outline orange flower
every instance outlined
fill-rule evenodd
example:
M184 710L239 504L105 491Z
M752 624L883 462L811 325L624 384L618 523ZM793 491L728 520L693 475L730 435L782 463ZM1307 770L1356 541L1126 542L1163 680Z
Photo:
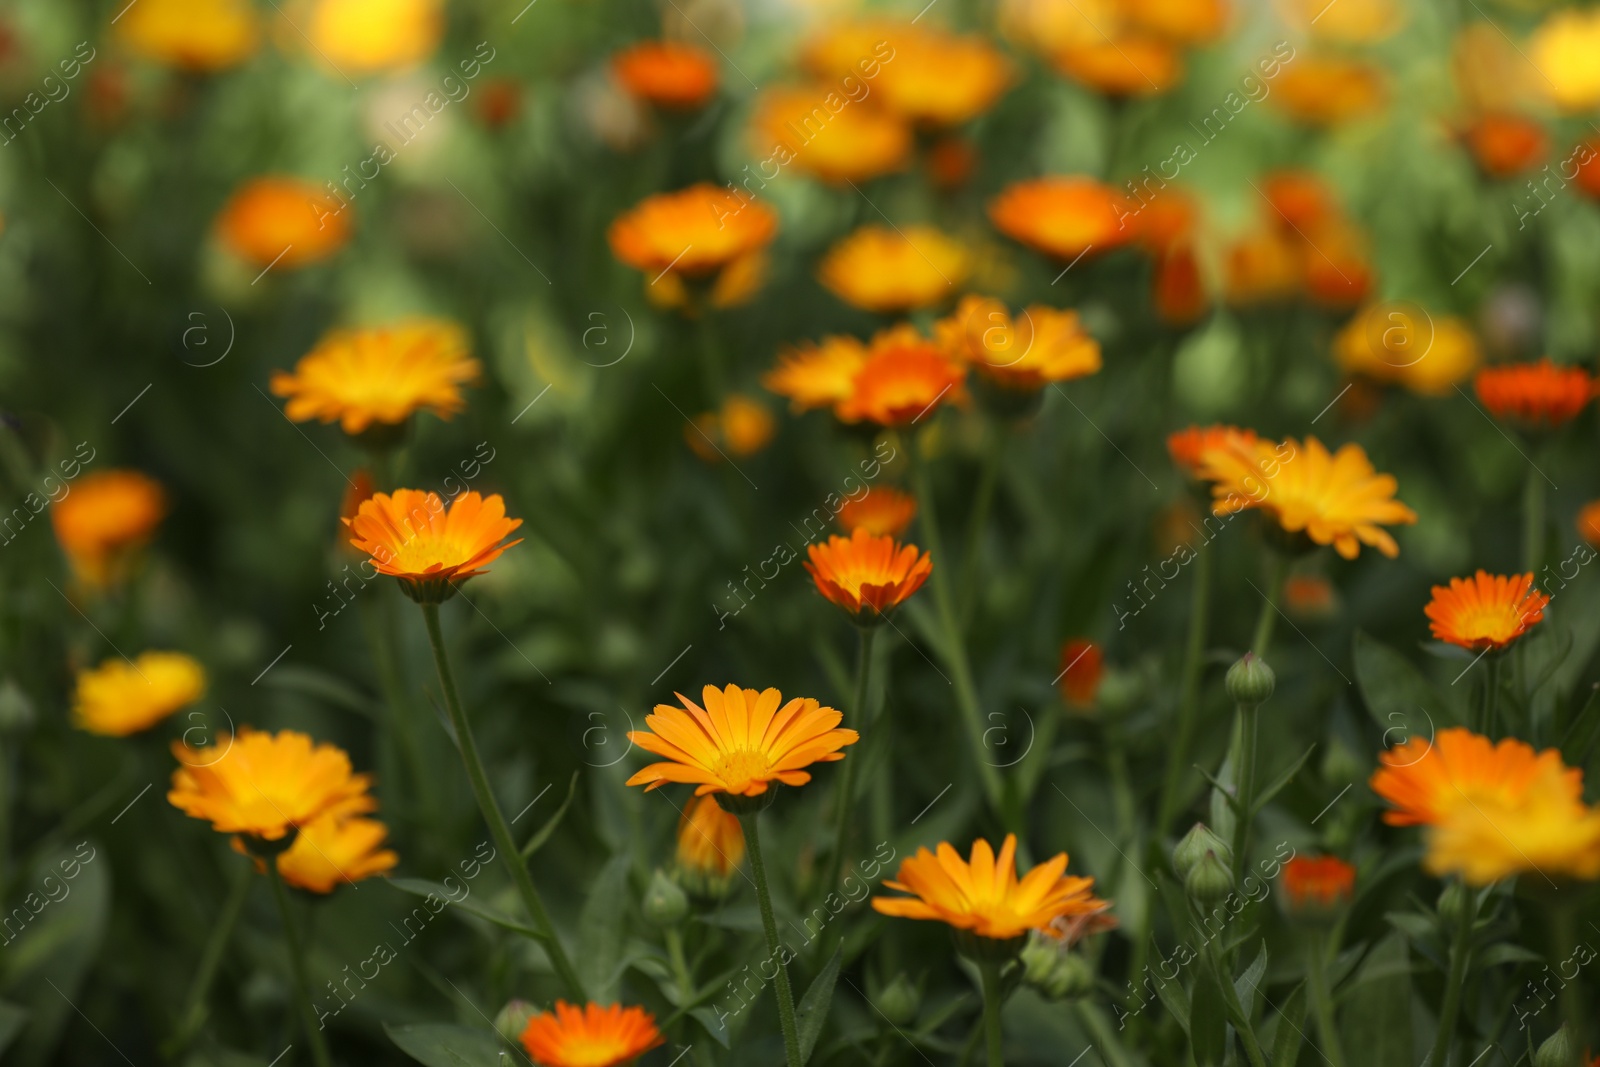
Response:
M652 1015L640 1008L615 1004L604 1008L592 1002L581 1009L558 999L553 1012L544 1012L530 1019L520 1038L529 1055L539 1067L618 1067L665 1042Z
M1577 528L1580 535L1593 546L1600 547L1600 500L1595 500L1585 505L1580 511L1577 521Z
M789 398L794 412L837 405L852 395L854 379L868 359L868 347L853 337L835 336L826 338L819 344L805 342L782 353L776 366L762 377L761 384L770 391Z
M1349 901L1353 893L1356 871L1353 866L1334 856L1297 856L1289 860L1282 869L1282 884L1288 896L1288 909L1292 912L1308 914L1326 913Z
M1582 367L1557 366L1547 358L1535 363L1502 365L1480 369L1474 383L1479 400L1489 412L1502 419L1513 419L1539 426L1558 426L1576 417L1595 393L1596 383Z
M479 94L474 106L475 112L484 125L495 130L505 127L521 113L523 104L522 87L516 80L511 78L492 78L486 80L479 90Z
M1060 684L1063 695L1070 706L1085 709L1092 707L1104 672L1103 654L1098 645L1086 639L1074 638L1064 643L1061 652L1061 669Z
M1038 251L1068 262L1092 250L1105 251L1131 241L1137 233L1123 221L1133 210L1130 204L1110 187L1090 178L1052 177L1019 182L1006 187L989 205L990 219L1001 232Z
M839 523L846 533L852 535L859 529L874 537L898 538L910 525L918 512L915 496L890 487L871 489L861 498L847 501L841 508L837 516Z
M287 884L315 893L328 894L341 884L352 883L392 869L398 862L398 854L382 847L387 835L387 828L382 822L369 818L344 816L331 811L301 826L292 845L275 858L278 873Z
M729 394L719 411L700 414L685 429L686 442L706 462L715 462L723 458L725 453L740 457L752 455L766 447L774 437L776 426L775 419L765 406L750 398L737 394Z
M688 277L702 277L771 242L777 231L777 216L769 206L753 198L711 183L701 183L682 190L650 196L612 222L607 235L614 254L627 265L655 277L669 270Z
M475 491L460 495L448 508L438 494L412 489L397 489L392 495L379 492L361 504L355 518L345 520L353 546L369 554L378 572L399 578L403 591L420 603L437 603L451 596L459 584L478 574L506 550L522 541L503 542L523 521L506 517L503 498L497 493L485 498Z
M372 810L376 805L367 792L371 779L365 774L353 774L348 754L332 744L314 744L309 736L289 729L274 734L242 727L235 736L220 735L215 745L196 749L178 740L171 747L182 766L173 772L168 801L191 817L208 820L218 832L245 834L272 842L332 811L346 816Z
M1140 97L1157 95L1170 89L1182 79L1184 71L1180 51L1172 44L1154 36L1128 35L1112 40L1103 38L1074 44L1056 51L1051 58L1056 68L1063 74L1106 96L1119 97Z
M1329 618L1334 614L1336 599L1333 587L1327 579L1318 575L1291 575L1284 584L1284 607L1290 614L1300 618L1313 620Z
M128 7L115 19L117 36L135 53L166 66L197 73L211 73L237 65L254 53L260 41L260 20L249 0L143 0L137 5Z
M1534 120L1514 114L1493 113L1480 116L1470 123L1461 135L1483 173L1492 178L1501 179L1513 176L1536 165L1548 153L1549 139L1542 125Z
M948 298L970 271L970 257L965 247L933 227L918 224L894 229L869 223L837 242L819 264L818 275L823 285L845 302L864 310L885 313L896 313L937 304Z
M469 356L467 332L456 323L441 319L413 318L386 325L329 331L290 373L276 372L269 383L273 395L289 398L284 413L293 421L339 422L344 432L357 436L376 424L395 428L423 408L446 420L466 407L459 386L477 380L482 366Z
M1472 374L1482 357L1478 343L1467 324L1452 316L1436 316L1415 305L1374 304L1360 311L1336 336L1333 347L1340 367L1347 373L1361 375L1374 381L1399 384L1414 392L1431 396L1445 395Z
M1341 0L1338 5L1327 5L1325 0L1278 0L1278 5L1296 27L1310 32L1321 39L1346 44L1372 44L1387 38L1397 31L1405 22L1405 8L1394 0L1353 0L1347 5Z
M76 728L104 736L127 736L151 728L180 709L200 699L206 688L206 673L197 661L182 653L149 651L141 653L135 661L110 658L95 668L77 671L71 718Z
M1097 373L1101 366L1100 346L1084 329L1076 312L1033 304L1014 319L1003 304L993 299L970 294L962 299L955 312L935 325L936 336L944 348L996 383L1012 389L1036 390L1054 382L1065 381Z
M166 495L159 483L135 470L112 470L83 476L70 487L68 494L51 507L51 521L57 539L75 573L90 586L104 587L120 579L124 562L148 541L166 511Z
M703 896L720 896L746 854L746 843L738 817L723 810L713 796L693 797L684 807L677 831L676 866L692 890Z
M442 0L310 0L310 11L294 19L292 25L305 27L303 37L297 34L292 40L305 42L309 58L332 66L340 76L355 76L408 69L428 59L437 49L446 27Z
M1380 768L1371 776L1370 787L1393 807L1383 814L1383 821L1392 826L1435 825L1445 822L1456 808L1469 803L1506 804L1524 795L1542 778L1550 777L1566 797L1577 802L1582 796L1582 770L1564 767L1559 750L1553 748L1537 753L1525 742L1509 737L1496 743L1461 727L1442 729L1435 738L1415 737L1379 755Z
M844 759L842 748L860 740L857 731L839 728L843 714L810 698L793 698L785 704L778 689L759 691L730 685L723 689L707 685L703 690L704 709L680 694L675 694L684 708L659 703L646 719L651 731L632 731L627 736L635 745L666 760L643 768L627 780L627 786L645 784L647 792L669 782L697 784L696 795L727 794L736 797L756 797L767 793L772 782L798 787L812 780L807 766Z
M853 101L835 112L826 106L830 98L839 99L835 90L825 87L781 87L763 93L752 123L752 148L768 165L793 166L822 180L839 183L862 181L901 169L909 156L912 143L911 131L904 121L863 101Z
M1226 0L1121 0L1121 7L1128 18L1145 30L1177 43L1193 46L1216 39L1226 27L1229 14L1229 6Z
M1182 243L1157 256L1155 276L1152 283L1152 302L1163 321L1176 326L1185 326L1196 322L1203 317L1211 302L1202 278L1199 261L1192 244Z
M1368 116L1380 110L1386 101L1387 91L1382 72L1366 62L1341 57L1306 55L1297 58L1280 71L1269 99L1290 117L1308 125L1329 126Z
M951 361L936 344L921 337L909 326L882 331L873 341L869 357L853 378L850 395L836 405L835 414L845 422L873 421L885 426L899 426L914 423L946 399L955 399L965 376L965 368Z
M1295 235L1285 233L1276 226L1255 228L1229 246L1224 263L1224 294L1229 303L1236 306L1249 306L1286 301L1298 293L1304 274L1303 260L1300 254L1301 243Z
M864 62L878 67L874 88L886 109L923 125L958 125L988 110L1012 82L1012 69L1004 56L981 37L956 35L924 25L882 20L846 23L828 30L806 48L806 65L829 80L865 74ZM871 62L875 56L882 65Z
M331 199L323 189L306 180L277 176L254 179L235 192L216 219L216 229L223 246L243 260L259 268L291 269L329 258L349 240L351 214L349 205Z
M964 186L977 166L979 156L976 146L968 139L956 136L946 136L935 142L928 150L925 161L930 180L936 188L946 191L956 190Z
M1194 426L1169 434L1166 442L1169 454L1176 465L1189 477L1196 480L1201 479L1205 453L1212 449L1233 447L1249 453L1254 451L1258 438L1253 430L1218 424L1206 427Z
M1442 641L1474 651L1505 648L1543 619L1543 611L1551 597L1531 588L1535 576L1531 573L1514 576L1492 576L1480 568L1472 579L1452 578L1448 587L1432 587L1432 599L1425 609L1433 636Z
M618 80L633 95L663 108L688 110L700 107L716 92L718 73L714 58L704 50L688 44L672 41L642 41L618 52L612 58L612 69Z
M1326 305L1338 308L1353 306L1363 300L1373 288L1373 274L1363 235L1350 223L1337 218L1304 233L1306 248L1303 252L1303 279L1307 294L1314 300Z
M804 564L822 595L865 623L875 623L913 595L931 574L933 564L929 555L910 544L902 545L889 536L876 536L863 527L856 527L848 538L831 535L826 543L808 545L808 560Z
M1057 937L1056 919L1102 912L1108 905L1092 895L1093 878L1065 876L1068 854L1060 853L1018 879L1015 864L1016 836L1008 833L997 858L987 840L974 841L968 862L949 844L941 841L935 854L923 847L902 862L895 880L884 881L884 886L913 895L909 897L873 897L873 909L884 915L938 921L980 937L1003 941L1023 936L1032 929Z
M1312 172L1300 170L1281 170L1264 175L1260 181L1260 189L1272 209L1265 214L1273 225L1301 233L1321 227L1328 221L1339 217L1340 212L1331 190L1320 176Z

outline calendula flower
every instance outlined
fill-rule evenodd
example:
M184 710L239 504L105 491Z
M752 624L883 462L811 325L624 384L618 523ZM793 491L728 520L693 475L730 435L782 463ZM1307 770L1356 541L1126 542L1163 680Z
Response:
M900 426L917 422L941 403L958 398L966 368L950 359L938 345L918 335L912 327L903 326L881 332L874 339L867 359L852 380L850 394L835 406L836 416L845 422L871 421L886 426Z
M1251 230L1229 245L1225 254L1223 295L1230 305L1244 307L1289 301L1300 290L1305 273L1299 238L1274 226L1262 226Z
M310 10L295 24L303 27L308 57L332 65L340 75L353 76L408 69L428 59L437 49L445 29L443 0L310 0Z
M1006 57L981 37L956 35L932 27L886 21L847 23L829 29L806 48L805 59L815 72L831 80L864 74L860 65L878 55L879 41L891 49L876 73L874 91L885 109L923 125L958 125L988 110L1011 83L1012 71Z
M910 544L902 545L889 536L876 536L864 528L855 528L848 539L833 534L826 543L808 545L808 559L804 564L822 595L864 623L876 623L920 589L931 573L933 564L929 555Z
M579 1008L558 999L553 1012L544 1012L530 1019L521 1036L523 1045L537 1067L620 1067L665 1042L651 1014L638 1007L623 1007L617 1003L605 1008L591 1002Z
M1511 737L1496 742L1463 728L1450 726L1433 737L1414 737L1379 755L1380 768L1371 776L1370 787L1392 807L1383 814L1384 823L1395 826L1438 825L1462 804L1488 801L1501 804L1513 802L1526 794L1538 780L1548 777L1558 781L1563 795L1576 802L1582 795L1582 771L1566 767L1557 748L1536 753L1529 744Z
M1303 534L1316 544L1332 545L1343 558L1355 559L1363 542L1392 558L1398 555L1398 546L1383 526L1415 523L1417 514L1393 496L1398 486L1394 476L1376 472L1363 449L1350 442L1332 454L1313 436L1301 443L1290 438L1279 444L1260 440L1254 450L1214 449L1204 453L1201 476L1213 482L1213 512L1220 517L1250 508L1261 510L1289 534ZM1285 450L1293 450L1288 459L1280 456Z
M1171 247L1156 257L1156 271L1152 284L1152 302L1163 321L1173 326L1186 326L1198 322L1205 314L1210 305L1210 299L1204 283L1198 256L1192 243L1181 243Z
M616 258L654 278L669 270L684 277L703 277L770 243L777 231L777 216L769 206L754 198L712 183L701 183L682 190L650 196L612 222L607 236Z
M1208 450L1232 448L1247 452L1254 452L1258 438L1253 430L1218 424L1204 427L1194 426L1169 434L1166 440L1168 452L1173 461L1189 478L1197 480L1203 477L1204 455Z
M1337 5L1325 6L1325 0L1279 0L1281 6L1295 23L1303 27L1320 39L1341 44L1372 44L1390 37L1405 24L1405 11L1396 0L1354 0L1346 6L1342 0Z
M751 149L769 165L790 166L826 181L841 183L863 181L901 169L909 158L913 138L905 120L863 101L853 101L836 111L826 105L840 99L834 87L776 87L762 93L752 124Z
M828 252L817 269L821 283L842 300L858 308L883 313L896 313L937 304L949 297L970 271L970 255L963 245L931 226L915 225L895 229L869 223L839 241Z
M452 595L459 584L480 573L506 550L522 541L504 541L523 521L506 517L504 499L497 493L486 498L474 491L461 494L448 507L436 493L400 488L392 494L377 493L361 504L354 519L345 520L353 546L369 555L378 572L398 578L404 591L420 603L438 603Z
M812 777L805 767L844 759L842 748L860 740L855 730L838 728L843 714L810 698L794 698L784 703L778 689L759 691L730 685L723 689L707 685L703 690L704 709L680 694L675 694L684 707L658 704L646 720L651 730L629 732L631 742L665 760L645 767L627 780L627 786L645 784L647 792L670 782L696 784L696 796L714 794L753 798L767 793L772 782L793 786L805 785Z
M1315 126L1332 126L1376 113L1386 103L1387 89L1381 70L1361 60L1327 55L1302 55L1282 68L1274 82L1274 88L1269 100L1288 116L1304 124Z
M328 258L348 242L353 211L348 204L332 199L323 188L308 181L290 177L264 177L251 180L234 193L216 219L216 231L223 246L244 261L259 268L292 269Z
M206 689L206 675L199 662L182 653L147 651L134 660L108 659L96 668L78 671L72 710L73 724L81 730L107 736L126 736L150 728L182 708L200 699Z
M1110 187L1089 178L1051 177L1018 182L1006 187L989 205L989 215L997 230L1042 253L1070 262L1092 250L1105 251L1131 241L1137 235L1135 228L1123 220L1134 211L1129 203Z
M117 582L128 559L148 541L167 510L166 495L160 484L137 470L113 470L84 475L72 484L67 495L51 506L50 513L55 536L75 573L90 586L101 587Z
M1464 106L1472 112L1510 112L1523 113L1542 108L1546 101L1548 84L1537 68L1530 63L1526 52L1508 38L1497 23L1480 18L1464 25L1456 35L1452 44L1451 64L1453 79Z
M1474 118L1460 134L1480 169L1487 177L1498 179L1508 178L1535 166L1548 153L1549 139L1543 126L1537 121L1520 115L1504 113L1487 113Z
M1336 598L1332 584L1325 578L1319 575L1291 575L1284 581L1283 598L1285 610L1292 616L1305 620L1319 620L1331 617L1335 612Z
M1380 382L1397 384L1422 395L1444 396L1469 377L1481 361L1481 349L1475 336L1465 322L1452 316L1435 315L1413 305L1376 304L1363 309L1334 338L1333 349L1339 365L1347 373Z
M1516 420L1535 426L1556 427L1575 418L1595 393L1596 381L1581 367L1556 365L1547 358L1535 363L1502 365L1484 368L1478 372L1474 384L1479 400L1489 412L1499 418Z
M1579 534L1593 546L1600 547L1600 500L1588 502L1580 511L1576 523Z
M1569 112L1585 111L1600 104L1600 26L1600 9L1563 8L1550 14L1535 31L1528 44L1527 57L1542 75L1544 92L1556 105Z
M970 294L962 299L955 312L935 325L935 335L943 346L978 372L998 384L1011 389L1036 390L1054 382L1066 381L1096 373L1102 368L1100 346L1083 327L1076 312L1032 305L1014 318L1000 301Z
M387 827L379 820L329 812L302 825L292 845L274 858L278 873L287 884L315 893L328 894L342 884L351 883L388 871L398 864L398 854L382 847L387 836Z
M851 536L858 528L875 537L898 538L910 525L917 513L917 503L914 495L886 486L868 490L860 499L847 500L836 516L840 525Z
M209 821L218 832L243 834L272 842L332 811L347 815L371 811L376 804L367 792L371 780L366 774L353 774L348 754L330 743L314 744L308 735L287 729L274 734L243 727L233 736L221 735L214 746L198 749L176 740L171 749L182 765L174 771L168 801L191 817Z
M705 104L717 90L718 74L715 58L709 53L693 45L674 41L643 41L620 51L612 57L611 64L614 75L627 91L636 97L667 109L692 110Z
M968 862L947 842L940 842L935 853L923 847L902 862L895 879L883 882L886 887L913 895L906 897L875 896L872 900L873 909L884 915L938 921L983 938L1006 942L1034 930L1055 937L1057 919L1102 912L1108 904L1092 895L1093 878L1065 875L1069 856L1061 852L1018 879L1015 862L1016 836L1008 833L997 858L987 840L979 838L973 844Z
M1060 657L1061 667L1059 684L1064 697L1070 706L1079 710L1093 707L1104 672L1103 654L1099 646L1093 642L1082 638L1075 638L1063 643Z
M868 347L853 337L831 336L818 343L804 342L781 353L777 365L762 377L761 384L770 391L790 399L792 409L796 412L837 405L851 396L855 377L868 360Z
M1287 911L1308 917L1331 912L1349 901L1353 894L1356 871L1353 866L1334 856L1295 856L1284 864L1281 875L1281 884L1287 896Z
M1140 28L1165 39L1188 46L1193 46L1216 39L1225 29L1229 14L1229 5L1223 0L1121 0L1122 11L1129 21Z
M260 42L260 19L249 0L142 0L139 4L124 10L115 21L118 38L139 56L176 69L199 73L211 73L237 65L254 53Z
M720 896L743 860L746 852L746 842L738 817L723 810L713 796L693 797L684 807L677 831L676 866L687 887L702 896Z
M284 413L293 421L339 422L346 434L361 434L374 424L399 425L424 408L446 420L466 407L459 386L477 380L482 366L470 356L466 331L455 322L417 317L388 325L330 331L290 372L275 372L269 387L274 395L288 398Z
M1051 56L1054 66L1063 74L1104 95L1114 97L1140 97L1157 95L1169 90L1182 79L1184 72L1181 54L1175 44L1151 35L1137 34L1108 39L1102 38L1073 44L1058 50Z
M1480 568L1472 578L1452 578L1447 586L1433 586L1431 602L1424 608L1434 638L1475 652L1508 647L1541 620L1551 597L1531 587L1535 576L1531 573L1512 576L1492 576Z
M752 455L766 447L775 435L776 423L770 411L756 400L737 394L730 394L717 412L708 412L696 417L685 429L685 438L690 447L707 462L715 462L727 455L742 457Z
M1298 233L1318 228L1341 215L1333 193L1321 176L1309 171L1289 169L1274 171L1262 176L1258 185L1270 208L1264 215L1271 224Z
M1305 291L1312 300L1329 307L1342 308L1356 306L1371 293L1374 279L1365 236L1350 222L1342 218L1333 218L1316 228L1305 231L1302 274Z
M1120 31L1124 6L1117 0L999 0L998 20L1001 33L1015 45L1048 57L1066 47L1104 40L1107 34Z

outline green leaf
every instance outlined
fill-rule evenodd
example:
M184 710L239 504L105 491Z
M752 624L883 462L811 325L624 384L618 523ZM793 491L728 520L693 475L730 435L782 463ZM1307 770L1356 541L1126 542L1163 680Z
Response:
M712 1039L716 1041L726 1049L731 1048L732 1035L729 1028L713 1008L705 1007L698 1007L687 1013L696 1020Z
M543 940L541 932L524 922L481 902L470 894L457 901L453 899L457 894L440 883L422 879L403 877L394 877L386 880L389 885L408 893L426 898L432 896L492 924L528 937Z
M797 1006L796 1017L802 1063L808 1062L825 1023L842 962L842 946L837 948L828 962L815 977Z
M1264 940L1254 961L1248 969L1234 980L1235 991L1243 1006L1246 1017L1252 1019L1256 1017L1262 996L1260 985L1266 973L1268 961L1268 953Z
M1508 942L1499 942L1485 948L1473 956L1471 962L1474 970L1486 969L1497 965L1511 963L1538 963L1543 961L1542 956L1522 946Z
M1178 981L1157 981L1156 992L1164 1007L1177 1021L1185 1033L1189 1034L1191 1008L1190 999ZM1137 1014L1145 1006L1141 1004L1132 1014Z
M1571 766L1585 766L1600 736L1600 684L1591 688L1583 705L1566 730L1560 745L1564 762Z
M1294 1067L1305 1041L1304 1022L1307 1006L1306 986L1302 982L1279 1008L1278 1028L1272 1046L1271 1064L1275 1067Z
M312 667L286 663L271 671L264 683L267 687L298 695L307 696L337 707L354 712L370 719L377 719L381 717L372 698L334 674Z
M1253 811L1258 813L1264 809L1267 803L1279 793L1295 777L1318 747L1314 741L1305 753L1260 792L1254 802Z
M1385 914L1384 918L1391 925L1414 941L1425 942L1431 941L1436 930L1436 920L1431 916L1415 912L1393 912Z
M1197 976L1191 998L1189 1030L1191 1048L1196 1067L1221 1067L1225 1056L1228 1014L1216 975L1208 970L1202 970Z
M628 880L631 858L624 853L610 859L595 878L579 918L577 967L585 987L594 1000L602 1004L614 1001L621 974L622 951L628 902L630 894Z
M573 801L580 772L574 772L572 776L567 794L560 807L530 839L522 848L521 855L524 862L542 847L559 826Z
M1234 817L1238 817L1242 812L1242 807L1237 797L1232 791L1232 787L1222 782L1208 771L1196 764L1195 767L1213 787L1213 814L1216 810L1216 800L1219 795L1226 804L1228 810Z
M429 1067L501 1067L503 1046L499 1036L492 1031L442 1023L400 1024L384 1023L384 1030L395 1044L413 1059Z
M1401 744L1412 738L1432 738L1438 728L1457 724L1455 715L1434 686L1408 660L1391 648L1357 629L1353 642L1353 656L1357 682L1371 716L1384 731L1382 745L1386 748Z
M1 1055L17 1036L28 1018L28 1011L20 1006L4 1001L0 1001L0 1053Z
M1363 1067L1413 1067L1412 1005L1413 994L1409 972L1410 964L1407 943L1404 934L1393 933L1380 942L1369 954L1356 974L1345 998L1344 1024L1345 1048L1361 1050Z

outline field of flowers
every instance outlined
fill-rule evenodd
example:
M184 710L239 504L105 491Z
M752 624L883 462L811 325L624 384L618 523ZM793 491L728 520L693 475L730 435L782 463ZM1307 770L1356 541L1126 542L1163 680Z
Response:
M1593 407L1600 336L1600 8L1517 0L7 0L0 33L0 1060L42 1065L557 1067L1294 1067L1589 1067L1600 1062L1600 806L1586 781L1600 757L1600 495Z

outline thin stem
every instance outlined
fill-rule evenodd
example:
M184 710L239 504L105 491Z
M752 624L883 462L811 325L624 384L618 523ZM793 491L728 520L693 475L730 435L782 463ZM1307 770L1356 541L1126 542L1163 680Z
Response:
M1560 1004L1570 1047L1575 1050L1589 1049L1588 1018L1590 1014L1579 978L1575 976L1573 980L1564 982L1560 994ZM1578 943L1575 930L1576 906L1563 900L1552 907L1552 924L1557 958L1564 961L1573 957Z
M1251 704L1239 704L1237 708L1236 731L1235 772L1239 810L1236 817L1232 844L1234 881L1238 884L1246 867L1246 851L1248 847L1254 801L1258 718L1259 706Z
M792 993L782 952L779 942L766 873L759 840L759 814L751 813L738 816L746 839L752 875L756 888L760 913L768 949L776 969L777 996L780 1020L788 1067L802 1067L802 1062Z
M933 563L931 579L937 611L943 631L944 658L953 675L952 684L956 692L957 703L984 789L991 806L1005 818L1002 808L1002 783L997 769L983 758L986 747L981 707L972 677L964 641L957 626L949 575L939 536L934 500L926 462L913 458L911 465L918 503L922 535Z
M166 1055L174 1058L185 1049L204 1021L206 999L224 953L244 907L255 874L252 862L237 863L237 871L221 912L213 924L198 967L192 980L177 1027L165 1044Z
M296 997L316 1067L331 1067L331 1060L309 994L309 985L303 952L294 924L287 892L277 871L274 857L266 860L268 878L271 883L284 930L284 936L289 956Z
M1267 1063L1257 1037L1247 1018L1243 1019L1234 1029L1245 1050L1246 1055L1251 1067L1267 1067ZM1208 938L1204 950L1209 957L1218 984L1231 983L1231 969L1225 964L1219 938Z
M859 758L845 760L836 801L836 817L834 847L825 870L826 874L819 887L819 894L824 898L837 885L847 847ZM859 730L866 725L869 676L872 648L877 631L875 626L858 627L858 649L854 701L850 710L854 718L853 727Z
M1175 734L1169 755L1158 814L1157 833L1164 832L1176 814L1199 712L1199 698L1211 581L1211 560L1204 544L1198 548L1193 575L1194 579L1180 687L1180 700Z
M1004 1067L1001 1021L1000 975L1001 965L993 962L979 963L983 1002L983 1018L989 1067Z
M1538 575L1543 564L1545 539L1546 485L1542 476L1530 477L1526 480L1523 503L1523 550L1524 570Z
M439 621L438 605L425 603L421 606L446 705L457 736L458 744L473 792L497 848L516 885L529 916L541 934L541 942L568 994L581 1002L588 1000L582 984L555 932L548 913L533 882L488 781L469 721L462 706L453 677Z
M675 924L665 929L665 940L672 971L679 990L680 1007L688 1005L694 999L695 987L691 970L687 962L681 932ZM704 1042L694 1042L696 1065L710 1065L710 1052Z
M1345 1061L1335 1021L1334 1005L1327 979L1327 969L1330 957L1330 944L1325 932L1319 929L1311 934L1309 948L1309 964L1307 970L1307 982L1314 1015L1322 1043L1321 1053L1332 1067L1345 1067Z
M1486 661L1484 709L1485 721L1484 734L1492 739L1498 737L1500 732L1499 722L1500 656L1491 652Z
M433 826L440 809L434 794L434 781L428 772L412 719L412 707L407 697L401 677L393 600L388 589L374 589L372 601L363 605L362 611L367 621L366 630L383 700L389 715L388 727L399 742L415 788L414 815L417 822Z
M703 308L698 316L696 329L703 384L707 394L706 401L708 407L713 409L719 406L725 390L725 376L722 364L721 350L710 308Z
M1450 963L1444 995L1440 1010L1437 1034L1429 1060L1430 1067L1445 1067L1455 1032L1470 951L1470 937L1474 918L1472 898L1470 892L1463 892L1460 907L1460 915L1450 951Z
M1250 649L1259 658L1265 658L1273 633L1278 612L1277 604L1281 599L1282 590L1287 575L1289 560L1285 555L1269 550L1269 575L1265 601L1261 608Z
M996 425L990 428L991 440L985 454L970 516L960 578L958 605L963 629L971 618L975 608L978 567L981 545L994 501L1006 443L1006 433L1004 427Z

